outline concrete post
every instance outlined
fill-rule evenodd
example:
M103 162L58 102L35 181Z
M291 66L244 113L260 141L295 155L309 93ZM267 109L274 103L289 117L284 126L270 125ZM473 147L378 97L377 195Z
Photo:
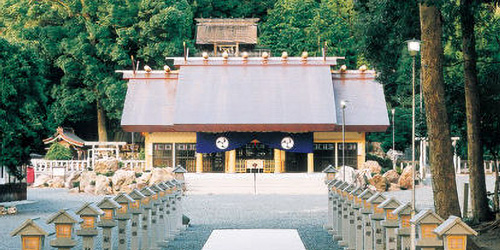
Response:
M342 190L343 189L349 185L350 184L348 184L344 182L340 182L339 186L338 184L336 189L337 195L337 200L336 215L334 213L334 216L336 216L336 220L335 233L334 231L333 239L337 241L341 241L342 239L342 233L343 229L342 225L342 221L343 215L342 217L343 207Z
M331 218L332 222L331 227L333 227L329 231L330 234L335 235L338 231L338 226L337 228L338 222L338 199L339 199L336 187L332 187L331 196L332 199L331 204Z
M132 213L131 229L130 248L133 249L140 249L139 238L138 232L139 230L139 218L141 214L141 212L137 213Z

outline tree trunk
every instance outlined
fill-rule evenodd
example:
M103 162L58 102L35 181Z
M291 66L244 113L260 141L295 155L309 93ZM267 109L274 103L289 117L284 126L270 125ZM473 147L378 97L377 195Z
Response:
M432 177L434 200L434 205L437 213L443 218L447 218L451 215L460 216L460 210L452 157L453 157L449 125L445 102L442 57L443 52L441 39L442 33L441 15L437 6L426 3L421 3L419 7L420 13L422 48L421 53L422 71L422 83L424 99L425 103L430 147L430 161Z
M476 58L474 26L475 25L473 0L460 0L460 9L462 33L462 40L464 64L464 73L465 95L466 110L467 132L468 154L469 178L471 193L471 201L472 215L475 221L484 221L489 219L491 215L487 200L485 178L483 163L483 158L482 145L480 137L480 106L478 88L478 83L476 67Z
M97 116L98 138L99 142L104 142L108 141L107 137L106 122L106 118L104 110L101 105L99 100L97 100Z

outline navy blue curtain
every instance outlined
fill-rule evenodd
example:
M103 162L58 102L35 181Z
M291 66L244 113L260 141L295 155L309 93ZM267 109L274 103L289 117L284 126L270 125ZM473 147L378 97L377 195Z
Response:
M236 132L214 133L207 133L197 132L197 140L196 151L199 153L211 153L229 151L241 147L255 139L270 147L290 152L303 153L313 153L313 133L295 133L273 132L252 133L250 132ZM227 148L218 148L216 142L219 137L225 137L227 140ZM290 137L293 143L292 147L288 149L282 147L282 140L287 137Z

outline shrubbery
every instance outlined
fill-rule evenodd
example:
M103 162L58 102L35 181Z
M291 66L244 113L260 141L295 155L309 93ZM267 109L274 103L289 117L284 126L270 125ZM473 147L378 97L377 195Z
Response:
M73 154L72 150L64 146L59 143L53 143L45 156L45 159L50 160L70 160L73 158Z

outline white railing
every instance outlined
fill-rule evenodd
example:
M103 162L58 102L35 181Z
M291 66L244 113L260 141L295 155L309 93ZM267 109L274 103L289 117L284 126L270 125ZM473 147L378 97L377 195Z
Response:
M73 172L85 170L91 168L89 160L55 160L35 159L31 159L31 163L34 169L35 175L42 174L47 174L54 175L54 169L63 169L65 174L69 174Z
M124 165L120 168L127 170L132 170L137 172L141 172L145 170L146 162L145 160L121 160L120 162Z
M457 174L465 174L469 173L469 169L468 167L467 160L461 159L461 158L457 156L454 160L455 169ZM490 160L491 161L484 161L483 164L484 170L486 174L492 174L494 170L495 164L495 162Z
M35 175L45 174L52 175L68 175L73 172L94 169L92 165L91 159L83 160L56 160L36 159L32 159L31 163L34 169ZM121 160L122 165L121 169L131 170L135 171L140 172L144 171L146 164L145 160Z

